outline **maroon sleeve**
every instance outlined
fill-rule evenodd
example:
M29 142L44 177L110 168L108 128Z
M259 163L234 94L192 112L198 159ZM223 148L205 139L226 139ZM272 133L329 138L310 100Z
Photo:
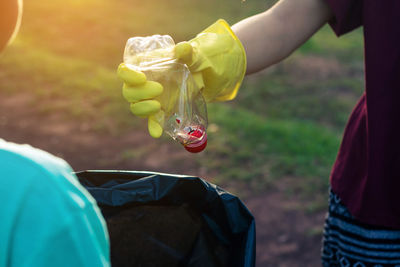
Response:
M363 0L326 0L332 11L334 16L329 22L330 25L336 34L338 36L342 35L351 31L363 24L363 18L362 14L363 6Z

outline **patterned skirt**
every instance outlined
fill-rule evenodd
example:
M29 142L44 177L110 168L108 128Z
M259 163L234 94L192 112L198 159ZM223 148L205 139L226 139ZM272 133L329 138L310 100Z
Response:
M383 227L372 226L359 222L351 215L346 207L342 204L340 199L331 191L329 205L329 212L325 223L323 239L322 258L322 263L324 267L334 267L338 266L343 267L400 267L400 230L395 230Z

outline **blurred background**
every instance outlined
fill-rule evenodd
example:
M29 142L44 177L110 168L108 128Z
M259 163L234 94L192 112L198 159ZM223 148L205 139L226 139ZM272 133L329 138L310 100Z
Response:
M25 0L22 24L17 40L0 56L0 137L8 141L31 144L63 158L76 170L103 169L147 170L199 176L217 184L240 197L256 217L257 229L257 266L318 266L324 215L327 205L329 173L337 153L345 124L352 109L363 90L363 62L362 33L360 29L338 39L328 25L324 27L297 51L283 62L259 73L246 77L238 96L234 101L209 105L209 137L207 150L199 154L190 154L166 135L157 141L148 136L146 122L131 115L121 93L122 82L116 77L116 69L121 61L126 40L131 37L158 34L170 34L176 42L189 39L221 17L232 24L248 16L262 12L274 4L272 0L205 0L201 1L179 0L119 0Z

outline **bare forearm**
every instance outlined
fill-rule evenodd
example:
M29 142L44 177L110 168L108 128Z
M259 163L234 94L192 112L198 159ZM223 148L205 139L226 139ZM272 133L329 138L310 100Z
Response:
M267 11L243 20L232 26L233 30L241 41L246 51L247 59L247 74L253 73L268 67L282 60L288 56L302 44L307 40L322 26L330 19L332 15L330 10L324 0L280 0L277 4Z

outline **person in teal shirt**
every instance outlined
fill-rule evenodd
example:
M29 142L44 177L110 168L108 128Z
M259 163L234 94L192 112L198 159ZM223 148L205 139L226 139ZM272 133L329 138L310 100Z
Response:
M20 145L0 140L0 267L18 267L31 266L40 267L55 266L59 267L68 266L110 266L109 247L109 240L105 222L95 201L86 190L80 184L77 178L73 173L71 168L65 161L46 152L27 145ZM19 25L21 14L22 1L14 0L1 0L0 5L0 51L4 48L15 35Z

